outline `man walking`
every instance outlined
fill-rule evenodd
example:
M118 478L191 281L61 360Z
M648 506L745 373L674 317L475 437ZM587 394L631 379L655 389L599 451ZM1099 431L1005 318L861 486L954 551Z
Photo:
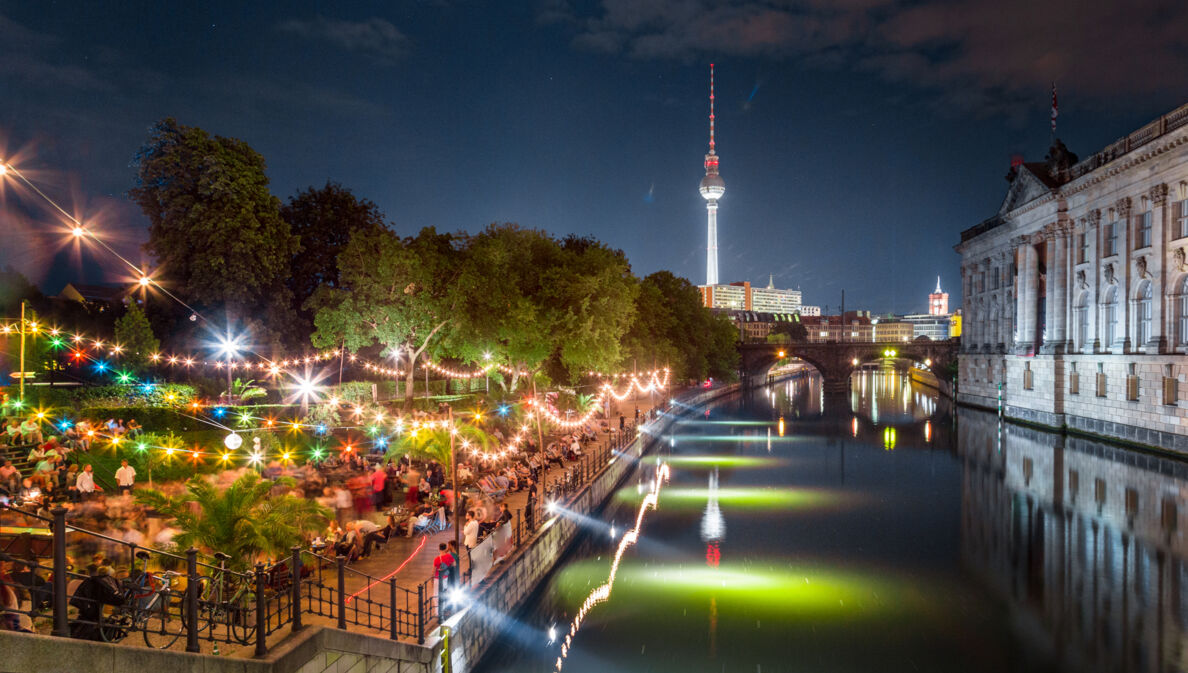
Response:
M447 618L447 606L450 591L453 587L451 580L453 576L454 557L449 553L447 543L439 543L439 555L433 559L434 574L438 584L439 619Z
M136 474L135 469L129 465L127 460L121 460L121 467L116 470L115 476L119 490L121 495L127 495L132 491Z

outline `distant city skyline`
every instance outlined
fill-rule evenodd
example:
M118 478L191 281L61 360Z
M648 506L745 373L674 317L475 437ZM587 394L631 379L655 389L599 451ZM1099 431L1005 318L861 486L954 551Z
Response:
M958 234L998 209L1011 154L1039 161L1048 148L1050 85L1055 80L1061 91L1058 137L1084 157L1184 102L1173 74L1188 63L1177 37L1147 30L1188 18L1186 7L1137 4L1124 11L1063 1L991 11L978 4L927 3L910 10L928 35L904 32L907 8L884 4L875 15L858 6L795 11L749 2L728 8L705 5L683 13L666 1L639 8L634 20L617 3L453 6L431 3L308 7L266 2L246 5L216 1L199 6L12 4L0 11L0 83L9 94L0 135L0 155L38 177L55 198L101 229L118 249L139 262L147 222L124 195L132 185L130 162L154 122L164 117L247 142L267 159L272 192L283 201L298 190L336 181L378 204L399 233L409 236L424 226L473 232L504 220L565 235L592 235L625 252L640 276L665 268L698 284L706 280L706 202L691 189L706 142L706 70L716 64L715 134L729 148L731 192L719 201L719 281L765 279L773 273L778 287L801 288L808 304L838 305L844 287L847 305L894 313L922 311L936 276L959 278ZM13 265L52 293L69 281L115 282L121 268L75 257L54 227L54 215L8 188L3 195L5 226L0 227L0 264ZM1017 32L1018 21L1043 26L1064 15L1112 28L1110 41L1076 30L1045 41ZM773 29L762 34L744 29L749 21ZM829 39L804 38L813 24Z

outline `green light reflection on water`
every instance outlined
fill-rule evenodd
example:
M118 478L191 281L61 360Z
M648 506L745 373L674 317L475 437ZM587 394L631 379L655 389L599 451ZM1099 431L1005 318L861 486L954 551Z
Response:
M705 566L678 566L629 562L620 566L613 595L604 618L612 618L618 610L637 611L642 605L649 611L665 612L685 607L706 605L714 597L723 611L742 610L753 617L760 615L794 619L849 619L928 609L926 597L917 585L909 580L887 576L874 571L856 572L805 566L764 567L756 563L724 564L716 568ZM561 573L556 586L565 602L582 601L588 589L587 577L605 572L605 563L589 560L567 566ZM616 610L615 597L624 604Z
M726 455L684 455L648 456L640 461L645 464L655 465L661 462L668 464L674 467L695 469L700 467L710 469L715 467L730 468L748 468L771 467L787 464L788 461L779 458L760 456Z
M801 509L834 507L845 504L852 504L853 496L841 492L823 489L793 488L724 487L717 489L717 500L722 507L741 509ZM710 490L706 488L665 487L659 494L659 509L685 509L696 510L704 507L710 496ZM640 502L644 496L630 489L621 489L614 495L617 500L634 503Z

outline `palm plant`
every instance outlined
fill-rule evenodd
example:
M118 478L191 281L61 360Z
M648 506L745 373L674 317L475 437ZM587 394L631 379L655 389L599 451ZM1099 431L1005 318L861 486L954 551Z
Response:
M217 551L230 555L232 568L246 570L263 555L278 557L287 553L292 546L301 542L305 534L316 532L327 524L330 514L327 509L313 501L291 495L272 497L270 492L276 484L262 480L256 473L247 473L222 490L200 477L188 480L184 494L173 496L151 489L136 491L136 501L174 520L181 532L173 540L182 548L194 546L209 555ZM292 487L293 480L282 479L277 482Z
M235 399L242 403L255 398L265 397L267 393L263 387L257 386L255 380L244 380L236 378L234 381L230 391L232 399Z
M580 415L587 413L593 406L597 396L593 394L578 394L575 398L575 410Z
M404 454L421 458L434 460L443 466L448 473L452 468L452 458L450 444L451 431L443 426L420 426L410 429L401 434L399 440L390 444L384 460L393 460ZM474 450L481 452L488 452L494 450L496 442L494 438L476 425L459 423L455 425L457 431L454 437L456 451L467 452Z

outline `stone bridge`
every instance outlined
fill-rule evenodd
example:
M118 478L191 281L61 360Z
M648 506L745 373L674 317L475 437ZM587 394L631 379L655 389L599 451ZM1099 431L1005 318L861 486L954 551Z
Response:
M956 340L940 341L921 339L916 341L879 343L865 342L740 343L738 347L740 354L740 367L742 376L753 381L755 377L765 378L771 367L786 356L800 358L817 369L821 376L825 394L840 394L848 392L850 375L864 364L889 358L908 360L918 363L932 371L942 380L949 378L945 371L956 362L960 342Z

